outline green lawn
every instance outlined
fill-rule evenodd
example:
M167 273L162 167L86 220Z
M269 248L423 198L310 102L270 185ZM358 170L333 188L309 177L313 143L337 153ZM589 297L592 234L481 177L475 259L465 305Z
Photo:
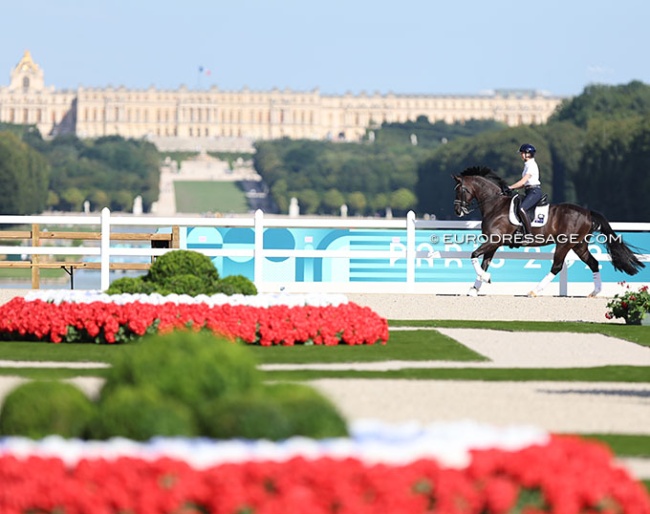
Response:
M595 333L626 340L645 346L650 346L650 326L627 325L623 323L562 322L512 321L479 321L457 320L389 320L389 324L392 328L405 326L414 327L469 328L475 328L512 331L526 331L591 333Z
M211 181L205 182L183 181L174 181L176 205L176 211L183 213L216 213L227 214L231 213L240 214L248 212L248 204L243 191L233 182L225 182Z

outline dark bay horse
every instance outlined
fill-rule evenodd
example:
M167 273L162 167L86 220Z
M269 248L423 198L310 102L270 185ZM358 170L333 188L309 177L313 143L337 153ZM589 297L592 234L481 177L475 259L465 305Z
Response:
M475 199L482 216L482 243L471 255L471 260L478 276L469 294L476 295L482 283L492 281L487 270L497 249L503 245L522 246L542 246L548 244L556 244L551 270L528 295L537 296L553 279L562 268L567 253L571 250L592 270L595 290L588 296L596 296L602 288L598 262L588 249L589 238L595 230L604 235L604 242L614 268L627 274L634 275L645 265L612 229L608 221L602 214L568 203L550 205L546 224L532 229L531 234L521 235L518 227L509 220L511 197L503 193L509 185L488 167L476 167L466 168L460 175L451 175L456 182L454 208L456 215L460 217L470 213L469 204ZM479 266L479 259L482 255L483 259Z

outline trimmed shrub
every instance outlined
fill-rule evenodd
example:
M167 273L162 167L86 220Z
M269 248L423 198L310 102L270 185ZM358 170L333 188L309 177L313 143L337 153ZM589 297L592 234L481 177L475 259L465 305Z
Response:
M95 409L93 404L79 388L68 383L53 381L35 381L20 385L6 396L0 415L0 433L4 435L18 435L38 439L54 434L69 438L75 438L83 436L92 417Z
M216 283L219 279L218 272L213 262L209 257L198 252L187 250L175 250L158 257L152 264L146 277L146 280L163 285L170 279L178 275L194 275L199 277L207 283Z
M216 283L209 281L197 276L188 274L183 274L181 275L176 275L168 279L160 287L159 292L164 295L171 294L185 294L191 296L196 296L201 294L212 295L217 292Z
M105 439L113 437L125 437L133 440L144 441L156 436L179 436L192 437L197 435L196 422L193 414L190 408L171 398L162 395L151 387L119 387L100 402L96 417L90 425L88 434L90 439Z
M257 295L258 293L255 284L243 275L229 275L219 280L216 284L216 292L228 295L238 294L247 295Z
M133 346L129 352L124 352L111 368L101 394L102 398L110 394L121 385L150 386L162 394L176 399L187 405L194 407L206 401L218 398L225 394L250 391L261 383L261 374L256 367L256 362L249 349L242 345L217 336L210 332L176 331L165 335L147 336Z
M126 293L127 294L150 294L156 292L156 286L153 282L146 281L141 277L124 277L114 280L111 284L106 293L110 295L114 295Z
M291 424L282 407L278 404L269 400L265 394L259 392L251 394L238 394L228 395L206 404L200 410L199 416L203 433L208 436L218 439L225 439L236 438L278 440L285 439L293 435L291 431Z
M336 437L344 437L348 435L346 423L344 419L332 402L312 387L303 384L289 383L278 383L265 386L265 394L269 399L269 401L277 404L289 421L291 435L302 436L318 439Z

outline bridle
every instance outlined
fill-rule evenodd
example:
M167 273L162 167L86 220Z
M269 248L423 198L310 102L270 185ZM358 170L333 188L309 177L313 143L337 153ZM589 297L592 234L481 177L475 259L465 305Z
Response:
M463 216L467 215L473 211L469 209L469 203L466 196L471 195L469 190L463 185L462 178L461 181L456 184L455 189L456 190L460 189L460 194L457 193L457 198L454 201L454 207L458 206L460 214L459 216Z

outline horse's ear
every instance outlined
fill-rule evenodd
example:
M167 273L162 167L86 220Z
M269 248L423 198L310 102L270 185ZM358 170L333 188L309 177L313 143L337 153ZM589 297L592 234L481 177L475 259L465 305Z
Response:
M461 182L461 178L457 175L453 175L452 173L451 177L457 182Z

